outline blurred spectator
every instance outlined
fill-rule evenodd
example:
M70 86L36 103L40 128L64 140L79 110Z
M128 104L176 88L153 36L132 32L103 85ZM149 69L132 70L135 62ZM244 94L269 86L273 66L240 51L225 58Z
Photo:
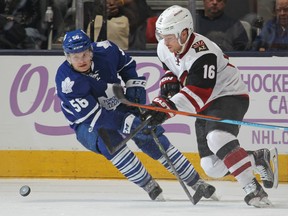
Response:
M197 28L199 33L207 37L211 40L215 42L223 51L241 51L251 48L247 46L249 41L247 34L243 26L240 21L233 18L227 16L224 12L225 7L228 0L203 0L204 6L204 11L199 13L197 17Z
M53 20L53 29L54 27L53 36L53 42L56 43L62 43L63 38L65 33L67 32L75 29L76 8L75 1L71 0L52 0L51 4L53 8L54 15Z
M147 5L146 0L106 0L107 5L106 6L108 20L114 17L118 17L123 15L127 17L129 21L129 50L144 50L146 47L146 32L147 18L152 14L150 7ZM104 0L94 0L94 2L86 5L84 5L84 29L86 29L90 21L94 19L96 15L105 15L103 12L105 8L103 4Z
M273 17L273 19L267 21L264 25L260 33L256 38L254 42L253 43L253 50L258 51L269 51L284 50L288 50L288 35L287 31L288 23L288 0L276 0L275 5L275 17Z
M40 2L39 0L0 0L0 48L5 49L41 49L42 42L46 40L45 36L41 35L39 30L41 25Z

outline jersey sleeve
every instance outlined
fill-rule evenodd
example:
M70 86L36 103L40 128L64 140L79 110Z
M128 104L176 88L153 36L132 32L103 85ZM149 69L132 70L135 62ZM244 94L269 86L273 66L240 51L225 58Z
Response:
M138 75L136 71L136 64L135 60L123 51L123 53L120 57L120 67L119 74L124 82L126 83L128 80L133 79L138 77Z
M117 72L125 83L129 80L138 77L138 75L136 71L136 63L134 59L115 44L112 41L111 43L111 49L114 51L111 51L110 58L114 58L113 61L117 63L116 68L117 66Z

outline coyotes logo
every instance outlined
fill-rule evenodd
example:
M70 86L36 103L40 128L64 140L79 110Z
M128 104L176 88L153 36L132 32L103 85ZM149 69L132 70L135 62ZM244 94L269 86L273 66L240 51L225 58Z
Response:
M208 49L208 48L204 42L205 41L201 40L197 42L192 45L192 48L194 48L196 52L207 51Z

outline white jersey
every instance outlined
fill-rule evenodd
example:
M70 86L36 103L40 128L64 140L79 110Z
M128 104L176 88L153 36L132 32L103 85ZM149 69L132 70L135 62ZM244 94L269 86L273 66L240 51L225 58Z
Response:
M229 63L229 59L216 44L207 38L199 34L193 33L190 38L183 53L179 55L170 52L166 45L164 44L164 40L159 41L157 49L157 53L160 60L163 64L163 66L166 71L170 71L177 76L182 86L182 88L179 93L175 94L170 100L174 102L178 110L196 113L201 111L208 107L210 102L220 97L230 95L248 95L248 91L245 84L241 79L239 70L234 66Z

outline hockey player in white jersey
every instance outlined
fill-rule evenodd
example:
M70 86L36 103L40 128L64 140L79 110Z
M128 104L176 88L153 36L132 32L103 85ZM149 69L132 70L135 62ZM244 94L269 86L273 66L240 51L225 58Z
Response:
M229 63L229 59L215 43L203 36L193 31L193 20L191 14L188 9L176 5L168 8L160 15L156 23L156 36L158 40L157 54L166 72L160 82L160 87L161 91L160 96L154 98L151 105L155 106L211 116L227 119L242 120L249 106L249 99L248 92L244 83L241 79L240 74L236 67ZM264 149L248 152L241 147L237 137L240 128L236 125L204 120L198 118L195 124L199 154L201 159L201 165L208 176L218 178L230 174L234 176L246 193L245 202L249 205L259 207L271 204L266 193L255 177L253 171L258 171L265 187L270 188L278 184L278 179L276 175L274 180L274 174L270 162L273 159L277 160L277 148L270 152L268 149ZM149 125L158 125L164 122L165 120L174 116L174 114L147 110L143 115L144 119L152 115L152 120Z
M126 145L111 155L106 147L107 142L116 146L142 122L139 116L139 110L132 109L120 103L113 93L112 88L113 84L124 82L126 87L126 96L128 100L140 103L146 104L145 77L138 77L136 70L136 64L134 60L113 43L109 41L95 42L92 43L87 35L81 30L76 30L67 33L64 38L63 47L66 59L59 67L55 78L57 90L57 94L61 101L61 108L71 127L75 131L77 139L82 145L91 151L102 155L108 160L129 180L145 190L149 195L152 200L158 199L162 199L162 189L147 171L140 161ZM198 202L202 197L209 198L214 194L216 188L201 179L191 163L186 159L182 153L172 145L163 133L164 129L160 126L153 129L182 180L189 186L197 192L198 188L201 188L201 194L195 201ZM170 167L158 148L149 132L152 128L147 126L144 130L137 134L133 139L138 147L145 153L165 166L171 172Z

